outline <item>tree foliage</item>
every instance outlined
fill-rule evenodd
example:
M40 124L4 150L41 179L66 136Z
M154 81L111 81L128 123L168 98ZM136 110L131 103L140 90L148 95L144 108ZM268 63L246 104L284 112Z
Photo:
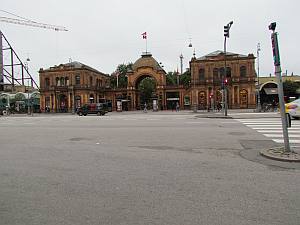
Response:
M180 77L180 84L184 85L186 87L190 86L191 80L191 75L190 71L187 71L185 72L181 75L180 75L179 79Z
M144 102L149 101L155 92L156 88L156 84L155 80L151 77L145 77L140 83L138 87L138 88L140 92L141 97L141 101Z
M168 72L166 76L166 82L167 86L172 86L177 84L177 74L179 73L175 72Z
M117 88L117 75L118 77L118 88L126 88L127 86L127 77L126 75L129 70L132 70L132 63L128 63L126 64L120 64L118 65L116 70L113 73L110 78L110 83L112 88Z
M299 96L300 94L298 90L300 89L300 84L299 82L295 82L288 80L287 80L283 82L284 95L290 97L294 96L295 97Z

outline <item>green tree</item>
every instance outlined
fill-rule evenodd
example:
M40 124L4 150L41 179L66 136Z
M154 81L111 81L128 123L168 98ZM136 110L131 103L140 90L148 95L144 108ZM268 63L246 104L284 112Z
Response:
M138 88L140 92L141 102L148 102L151 98L155 92L156 88L156 84L155 80L151 77L145 77L140 83L138 87Z
M168 72L166 76L166 83L168 86L172 86L177 84L177 73L175 72Z
M179 79L180 77L180 84L184 85L185 87L189 87L189 86L191 82L191 75L190 71L187 71L185 72L181 75L180 75Z
M284 95L290 97L295 96L295 97L299 96L299 94L297 90L300 89L300 84L299 82L295 82L288 80L283 82Z
M124 64L120 64L116 67L118 68L113 73L110 78L110 83L112 88L116 88L117 86L117 75L118 77L118 87L121 88L126 88L127 86L127 75L126 75L128 71L132 69L132 65L134 65L130 62L131 63Z

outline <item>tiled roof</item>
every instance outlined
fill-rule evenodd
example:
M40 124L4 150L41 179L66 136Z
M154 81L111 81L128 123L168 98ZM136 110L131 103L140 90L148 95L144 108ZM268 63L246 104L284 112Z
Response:
M149 52L148 54L143 54L141 58L140 58L133 64L132 69L135 70L136 70L141 67L151 67L156 70L163 70L161 66L159 64L152 56Z

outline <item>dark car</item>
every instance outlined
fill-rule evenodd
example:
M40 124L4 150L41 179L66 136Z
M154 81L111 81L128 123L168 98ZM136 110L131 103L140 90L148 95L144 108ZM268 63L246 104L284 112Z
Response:
M105 103L93 103L91 104L86 104L81 107L77 109L77 114L80 116L84 115L85 117L88 114L97 114L99 116L105 115L108 112L107 107Z

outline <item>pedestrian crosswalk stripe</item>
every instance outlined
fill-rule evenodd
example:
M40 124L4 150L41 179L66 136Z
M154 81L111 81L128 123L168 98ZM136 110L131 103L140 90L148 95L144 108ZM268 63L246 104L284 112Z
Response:
M256 130L257 132L264 133L282 133L283 132L281 128L280 130ZM299 129L295 130L291 130L289 129L288 133L300 133L300 130Z
M275 137L273 138L278 137L283 137L283 134L264 134L264 136L269 137ZM291 138L295 138L295 137L299 138L300 136L300 135L294 134L289 134L288 136Z
M300 143L300 140L292 140L294 139L291 140L290 138L289 143L293 144L298 143L296 144ZM282 139L271 139L277 143L284 143L284 140Z
M281 118L271 118L273 119L268 118L268 119L264 118L261 118L257 119L238 119L236 120L242 123L246 126L260 133L266 137L271 138L274 142L279 143L284 143L282 125ZM292 127L288 128L289 143L293 145L290 146L296 147L300 147L299 145L294 145L296 144L300 144L300 121L293 120L292 123Z

